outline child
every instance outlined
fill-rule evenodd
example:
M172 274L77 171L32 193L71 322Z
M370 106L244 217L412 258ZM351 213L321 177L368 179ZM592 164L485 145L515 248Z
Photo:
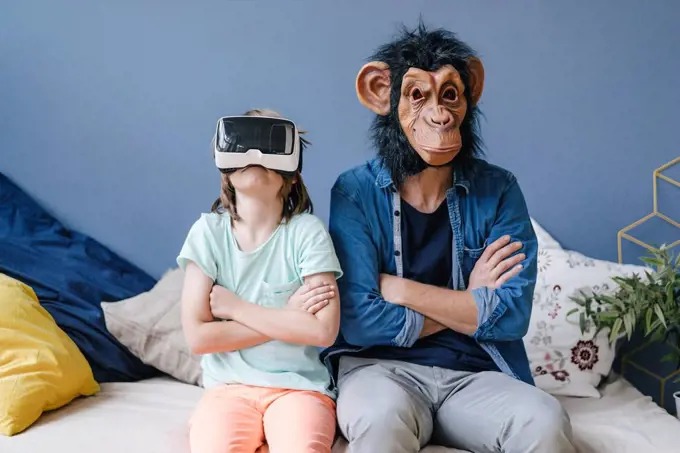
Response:
M222 172L221 193L210 214L203 214L192 226L176 262L186 273L182 297L182 318L184 334L193 352L202 355L203 380L206 391L190 421L190 444L192 453L224 452L253 453L266 443L272 453L329 453L335 436L335 395L328 372L319 359L319 348L332 345L339 331L340 303L335 284L342 274L330 237L321 221L312 214L312 204L300 174L302 147L307 143L293 124L271 110L251 110L241 117L221 118L213 141L215 161Z

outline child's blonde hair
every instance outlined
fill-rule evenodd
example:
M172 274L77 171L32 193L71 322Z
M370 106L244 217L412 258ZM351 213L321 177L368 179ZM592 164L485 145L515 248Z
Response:
M282 218L287 222L295 215L302 213L313 213L313 205L299 170L292 176L288 176L282 175L284 181L280 193L283 200L283 207ZM224 172L221 175L221 192L219 197L213 204L211 210L213 212L227 211L234 220L239 220L237 209L236 193L234 188L229 179L229 174ZM247 116L262 116L283 118L278 112L268 109L252 109L243 114ZM307 132L300 130L300 153L311 143L301 136Z

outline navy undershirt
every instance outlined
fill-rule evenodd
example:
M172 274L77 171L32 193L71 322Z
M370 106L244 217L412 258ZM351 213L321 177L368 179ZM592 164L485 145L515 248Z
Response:
M452 247L453 235L450 223L447 204L445 200L434 213L422 213L402 200L401 209L403 248L403 274L405 278L423 283L440 287L451 287L452 263ZM470 371L475 372L491 370L499 371L497 366L489 356L472 337L447 329L438 333L417 340L411 348L391 347L373 347L360 352L360 356L396 360L400 360L426 366L434 366L461 371Z

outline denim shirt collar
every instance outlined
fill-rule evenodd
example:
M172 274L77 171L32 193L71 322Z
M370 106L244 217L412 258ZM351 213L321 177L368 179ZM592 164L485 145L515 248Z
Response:
M376 172L376 186L382 189L391 188L392 190L396 190L392 177L388 169L380 158L376 158L371 164ZM467 194L470 192L470 182L464 170L459 166L454 166L453 170L454 174L454 186L463 188Z

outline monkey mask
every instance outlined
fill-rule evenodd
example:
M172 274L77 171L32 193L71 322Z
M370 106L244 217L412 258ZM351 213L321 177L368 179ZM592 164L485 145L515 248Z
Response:
M478 132L478 114L477 105L483 91L484 69L481 61L467 45L445 30L428 31L422 23L414 32L403 30L399 38L381 47L361 69L356 79L356 90L360 103L377 114L372 126L373 139L379 155L390 172L397 187L409 176L419 173L428 167L440 167L460 163L481 153L481 139Z

